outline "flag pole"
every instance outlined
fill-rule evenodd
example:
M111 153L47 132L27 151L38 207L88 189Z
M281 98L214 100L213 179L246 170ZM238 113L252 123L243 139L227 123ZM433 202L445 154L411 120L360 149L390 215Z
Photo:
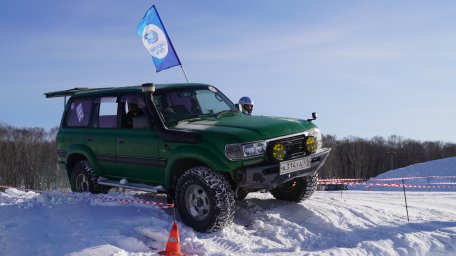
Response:
M190 83L187 75L182 64L180 66L186 79L187 83Z

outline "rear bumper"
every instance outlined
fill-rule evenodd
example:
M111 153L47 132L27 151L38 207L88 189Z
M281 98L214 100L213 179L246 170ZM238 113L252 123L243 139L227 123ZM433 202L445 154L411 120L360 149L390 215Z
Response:
M312 175L323 165L327 158L331 149L329 148L323 148L310 156L312 159L310 168L299 170L288 174L280 175L279 171L280 167L280 163L269 164L271 163L251 166L239 169L234 172L234 179L237 183L239 187L243 188L256 190L257 189L264 189L271 190L293 179Z

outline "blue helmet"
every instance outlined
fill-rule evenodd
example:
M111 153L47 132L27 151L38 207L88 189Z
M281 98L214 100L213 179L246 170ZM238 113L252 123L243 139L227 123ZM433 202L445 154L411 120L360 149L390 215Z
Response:
M245 104L254 105L254 104L251 98L247 96L243 96L245 97L240 98L239 103L239 105L243 106Z
M246 96L240 98L239 102L238 106L239 104L240 109L244 114L251 115L253 108L253 102L251 98Z

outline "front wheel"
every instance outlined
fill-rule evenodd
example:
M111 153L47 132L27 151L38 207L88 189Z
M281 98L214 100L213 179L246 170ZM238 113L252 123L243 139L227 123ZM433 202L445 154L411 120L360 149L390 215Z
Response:
M272 190L271 193L276 199L287 201L292 201L299 202L304 200L308 198L313 194L316 189L317 185L318 173L314 173L313 175L301 178L297 178L290 181Z
M203 232L211 232L220 230L232 221L235 211L234 202L235 204L234 194L229 183L226 178L206 167L202 166L193 168L186 171L180 176L177 183L176 202L179 213L184 223L198 231Z

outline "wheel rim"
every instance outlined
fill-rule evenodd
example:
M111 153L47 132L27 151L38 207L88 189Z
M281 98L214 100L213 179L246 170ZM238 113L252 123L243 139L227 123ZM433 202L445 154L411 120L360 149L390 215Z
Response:
M193 184L186 189L185 196L186 208L189 214L195 219L199 221L205 220L209 216L209 212L210 206L209 199L206 193L203 188L197 185Z
M80 192L89 192L89 188L90 186L88 178L83 174L78 174L76 178L77 191Z

